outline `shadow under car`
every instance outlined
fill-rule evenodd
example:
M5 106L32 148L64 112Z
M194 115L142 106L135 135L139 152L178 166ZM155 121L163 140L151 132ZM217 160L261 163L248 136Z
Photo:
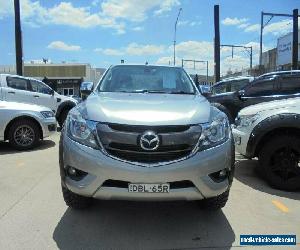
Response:
M222 211L210 211L200 210L197 202L139 202L117 201L96 201L93 207L90 209L79 211L68 208L54 230L53 237L59 249L175 249L207 247L215 248L230 249L235 239L235 235L230 225Z

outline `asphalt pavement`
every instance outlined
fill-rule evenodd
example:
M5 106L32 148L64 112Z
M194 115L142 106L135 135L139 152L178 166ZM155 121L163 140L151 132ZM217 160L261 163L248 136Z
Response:
M240 247L240 234L297 234L298 245L291 247L265 247L261 249L300 249L300 193L285 192L272 189L256 175L255 168L257 160L246 160L237 154L236 174L231 191L229 201L223 210L216 212L200 210L196 202L173 202L163 203L150 202L102 201L97 201L91 209L80 211L75 211L66 207L61 194L58 161L58 148L59 132L55 135L42 142L39 147L31 151L23 152L14 151L7 143L0 143L0 249L150 249L234 249ZM243 249L255 249L258 247L243 247Z

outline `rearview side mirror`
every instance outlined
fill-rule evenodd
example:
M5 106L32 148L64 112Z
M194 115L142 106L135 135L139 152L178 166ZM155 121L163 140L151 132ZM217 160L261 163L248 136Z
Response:
M86 96L89 96L93 90L94 85L93 82L82 82L80 88L80 92L83 100L84 100L88 97Z
M245 95L245 90L240 90L239 89L238 94L239 99L241 99L242 100Z

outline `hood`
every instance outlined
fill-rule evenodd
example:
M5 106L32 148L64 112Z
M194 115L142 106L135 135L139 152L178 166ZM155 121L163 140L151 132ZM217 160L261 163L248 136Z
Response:
M52 111L49 108L32 104L23 103L15 102L0 101L0 110L3 109L8 110L12 110L17 111L15 110L26 111L24 110L31 111L38 111L36 112L45 111Z
M280 109L284 110L284 108L289 108L297 106L300 107L300 97L296 97L298 98L292 98L267 102L262 103L250 106L245 108L241 110L239 114L242 115L248 115L257 114L255 113L271 110Z
M76 104L78 104L78 101L75 99L69 96L62 95L57 93L55 93L57 97L59 97L62 101L62 102L66 101L70 101Z
M181 125L203 123L208 122L210 114L210 104L205 98L200 95L187 95L165 94L135 93L110 93L91 94L86 100L77 106L85 119L103 122L112 123L138 125Z

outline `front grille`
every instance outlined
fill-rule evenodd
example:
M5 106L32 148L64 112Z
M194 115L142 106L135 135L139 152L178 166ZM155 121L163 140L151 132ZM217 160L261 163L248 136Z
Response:
M114 150L126 152L148 153L152 154L153 152L146 151L142 149L139 145L135 145L125 144L113 142L112 143L111 142L107 148L107 149L112 150ZM179 144L177 145L162 145L154 152L157 153L166 152L173 151L171 152L189 151L192 149L189 145L185 144Z
M109 127L114 130L125 132L133 132L142 133L145 131L149 130L153 131L157 133L169 133L182 132L187 130L191 127L188 125L176 125L156 126L150 126L136 125L132 125L114 124L108 124Z
M127 161L151 164L166 162L176 160L188 156L195 147L201 134L201 126L196 125L174 126L149 126L131 125L109 124L98 124L97 129L100 141L107 153L113 156ZM142 134L146 131L152 131L157 134L160 142L158 148L152 151L143 149L140 145L140 141Z

